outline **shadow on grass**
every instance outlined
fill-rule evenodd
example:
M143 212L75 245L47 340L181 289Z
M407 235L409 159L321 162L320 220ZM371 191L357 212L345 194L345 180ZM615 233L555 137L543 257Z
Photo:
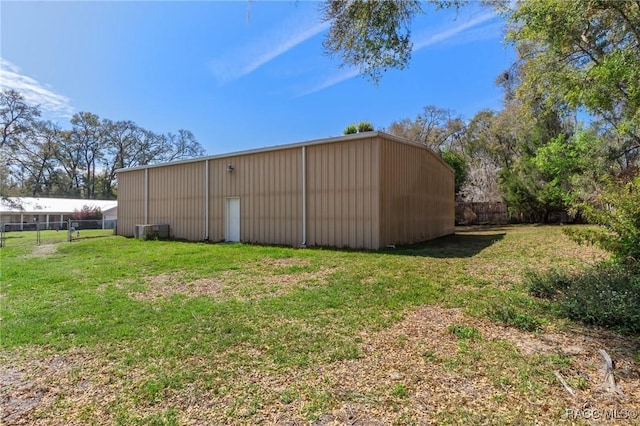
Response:
M438 258L462 258L475 256L483 250L504 238L505 232L486 235L462 234L454 234L426 242L405 246L400 246L394 249L386 249L381 251L382 253L396 255L418 256Z
M458 233L425 242L377 250L314 245L308 246L302 250L318 250L342 252L369 253L377 253L394 255L417 256L440 258L464 258L474 256L493 244L503 239L509 229L508 225L504 227L488 226L486 227L472 227L461 229ZM226 246L230 248L239 248L247 246L299 250L300 248L286 245L274 244L249 243L245 242L239 243L231 242L195 241L173 238L161 240L141 240L150 243L157 241L176 242L191 244L209 244ZM480 234L474 232L484 232Z

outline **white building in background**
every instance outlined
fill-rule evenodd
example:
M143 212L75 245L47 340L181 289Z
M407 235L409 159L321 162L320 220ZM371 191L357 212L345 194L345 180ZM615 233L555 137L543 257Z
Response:
M39 223L41 229L55 229L71 218L74 213L80 211L85 207L98 208L103 212L103 221L114 221L117 217L117 200L100 200L53 198L11 197L0 199L0 222L3 230L20 230L35 229Z

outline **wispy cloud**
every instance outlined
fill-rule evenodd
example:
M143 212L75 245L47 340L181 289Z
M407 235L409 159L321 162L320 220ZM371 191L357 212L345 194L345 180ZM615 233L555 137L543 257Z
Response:
M449 40L456 36L466 32L473 28L475 28L497 17L493 12L488 12L479 15L467 21L449 29L435 33L431 33L423 32L414 37L413 53L426 48ZM351 68L331 77L307 90L303 91L294 97L300 97L315 93L333 86L342 82L358 76L360 71L355 68ZM473 41L470 37L467 41Z
M326 30L329 26L329 22L321 22L311 26L298 22L299 23L288 22L282 28L267 35L254 45L249 45L231 54L231 57L223 58L211 62L211 69L222 84L238 79L251 73L300 44Z
M43 113L59 117L69 117L73 114L74 110L71 105L68 97L57 93L51 89L46 87L35 79L21 73L20 68L4 58L0 58L0 88L3 90L12 89L21 93L29 104L34 105L39 105Z
M311 88L301 92L296 95L295 98L301 97L321 91L328 88L355 77L359 75L359 70L355 68L349 68L348 70L344 70L341 74L335 75L316 85Z
M497 17L494 12L486 12L475 17L450 29L433 34L423 33L417 35L414 40L413 52L415 52L438 43L445 41L467 30L478 26Z

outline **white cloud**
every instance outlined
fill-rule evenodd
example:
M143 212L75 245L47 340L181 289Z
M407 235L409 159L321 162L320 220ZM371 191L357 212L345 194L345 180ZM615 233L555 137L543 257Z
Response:
M74 110L70 104L70 99L63 95L56 93L51 89L46 87L36 80L28 76L22 74L20 68L4 58L0 58L0 89L5 90L13 89L21 93L24 97L27 103L34 105L39 105L42 112L48 114L59 117L69 117L73 114Z
M319 84L315 86L296 95L295 97L301 97L324 90L324 89L328 88L355 77L360 74L358 69L354 68L350 68L350 69L339 74L331 77Z
M413 51L414 53L430 46L447 41L458 35L468 32L467 30L478 27L478 26L497 17L493 12L488 12L477 16L467 21L452 28L432 34L423 32L414 37L414 42ZM359 75L359 70L352 68L348 70L333 76L311 88L296 95L295 97L300 97L315 93L355 77ZM465 42L469 42L475 40L472 38L466 38Z
M450 29L433 34L422 33L415 37L414 41L413 52L415 52L438 43L448 40L466 30L476 27L481 24L495 18L497 16L492 12L487 12L454 27Z
M246 46L227 57L212 61L211 68L213 72L223 84L240 78L249 74L307 40L326 30L329 26L329 22L321 22L311 26L307 20L294 19L287 22L278 30L261 38L258 42L252 45Z

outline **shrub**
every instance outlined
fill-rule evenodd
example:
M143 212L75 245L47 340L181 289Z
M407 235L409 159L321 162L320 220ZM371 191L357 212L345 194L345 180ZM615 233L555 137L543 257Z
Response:
M555 269L552 269L541 274L541 273L530 271L525 274L525 280L528 284L528 290L530 294L536 297L548 299L555 299L561 291L563 291L569 287L571 283L571 279L566 272Z
M469 166L463 154L452 150L450 148L446 148L442 150L441 149L440 154L441 158L450 166L454 169L455 175L455 193L458 194L466 181L468 176Z
M355 124L350 124L344 129L343 133L346 135L350 134L354 134L358 132L358 130Z
M600 225L603 229L588 230L568 228L564 230L569 237L580 243L589 243L597 245L613 254L615 261L629 263L640 263L640 175L626 185L607 181L605 189L594 204L585 204L581 206L584 216L591 222Z
M563 311L569 318L592 324L636 333L640 331L640 269L636 266L624 266L617 264L603 263L579 273L551 271L543 273L529 273L526 278L527 283L530 293L536 296L552 299L559 303Z
M459 339L466 340L477 340L481 338L480 332L476 327L464 325L452 325L448 327L448 332L454 335Z
M542 327L541 322L536 318L530 314L519 310L508 304L503 304L505 305L494 306L489 309L487 313L492 320L503 323L507 325L515 327L522 330L532 332L539 331Z
M362 121L358 123L357 128L357 129L359 133L372 131L374 130L373 126L370 122L366 121Z
M374 130L373 126L370 122L366 121L362 121L357 124L350 124L343 130L343 134L347 135L352 134L367 132L373 131Z
M100 208L95 206L90 206L84 205L81 210L75 209L71 217L76 220L101 220L103 215Z
M392 387L391 392L392 395L399 398L407 398L408 396L408 390L405 385L401 384L397 384Z

